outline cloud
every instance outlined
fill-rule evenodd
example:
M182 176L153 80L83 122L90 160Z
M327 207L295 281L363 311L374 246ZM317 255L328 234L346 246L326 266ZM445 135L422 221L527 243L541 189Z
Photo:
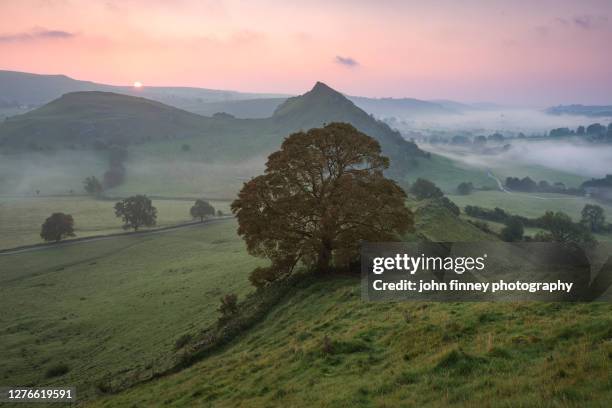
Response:
M562 18L560 17L555 19L556 23L563 27L574 27L579 28L585 30L593 30L598 29L602 27L607 24L608 20L608 16L598 15L600 16L594 15L584 14L586 15L576 15L570 18Z
M355 67L359 65L359 63L355 60L353 58L349 57L336 56L334 61L338 64L348 67Z
M39 40L50 39L68 39L72 38L76 36L76 34L65 31L59 30L53 30L37 28L27 32L23 32L19 33L9 34L0 35L0 43L23 42L27 42Z
M606 16L583 15L579 16L574 16L572 20L573 24L581 29L590 30L599 28L607 23L608 19Z

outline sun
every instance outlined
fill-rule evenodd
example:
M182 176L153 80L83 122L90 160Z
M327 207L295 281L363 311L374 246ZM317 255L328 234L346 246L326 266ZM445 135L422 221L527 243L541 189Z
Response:
M142 88L143 86L143 85L140 81L136 81L133 83L133 87L136 88Z

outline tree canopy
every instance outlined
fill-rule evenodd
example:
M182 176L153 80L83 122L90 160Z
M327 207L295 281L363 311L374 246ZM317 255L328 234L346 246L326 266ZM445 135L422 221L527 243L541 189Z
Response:
M344 123L332 123L324 127L291 134L283 143L280 150L270 155L266 164L265 173L245 183L231 207L239 222L238 233L245 239L249 253L271 259L275 273L266 280L273 280L280 274L289 272L300 261L321 273L329 271L333 266L344 266L358 258L359 243L364 240L373 241L395 240L413 226L413 215L404 205L405 193L395 182L384 177L383 172L389 165L389 159L382 156L379 142Z
M605 229L605 216L603 208L601 206L590 204L586 204L581 213L581 223L586 227L592 232L599 232Z
M418 200L428 199L432 198L436 199L444 196L444 194L434 183L429 180L421 178L419 178L411 185L410 191L416 198Z
M535 241L548 241L564 243L572 243L589 245L594 242L594 238L590 231L583 225L578 223L574 223L568 215L562 212L557 212L547 211L539 220L540 226L549 232L536 234Z
M474 188L473 184L470 182L463 182L458 185L457 190L460 195L467 195L473 192Z
M197 199L193 206L191 207L190 211L190 215L194 218L200 218L200 221L203 221L204 218L208 216L215 216L215 210L213 206L207 201L201 199Z
M42 225L40 236L46 241L53 241L58 242L63 238L75 236L74 231L74 221L71 215L58 212L60 213L54 213L49 217L45 221Z
M136 232L140 226L150 227L156 225L157 211L150 199L144 195L136 195L122 200L116 203L114 207L116 216L121 217L124 223L123 229L133 228Z
M510 242L520 241L523 239L524 229L522 221L519 217L509 217L505 223L505 227L501 231L501 237L503 241Z
M97 196L101 194L103 191L103 186L101 182L94 176L90 176L85 179L83 183L85 191L89 194Z

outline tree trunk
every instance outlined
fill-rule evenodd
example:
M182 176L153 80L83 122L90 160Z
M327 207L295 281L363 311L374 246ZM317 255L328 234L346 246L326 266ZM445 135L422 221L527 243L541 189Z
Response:
M332 255L332 245L330 240L324 239L321 244L318 257L317 263L317 267L316 274L325 274L330 271L330 267Z

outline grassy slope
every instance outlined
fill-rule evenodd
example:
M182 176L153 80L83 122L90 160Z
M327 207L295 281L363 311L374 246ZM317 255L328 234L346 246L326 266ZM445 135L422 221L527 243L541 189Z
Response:
M488 406L502 407L521 406L555 407L580 406L607 407L612 401L610 374L612 308L609 304L463 303L366 303L361 301L359 281L349 278L335 278L318 282L281 304L255 329L245 334L224 350L179 373L98 401L91 405L105 407L142 406L204 406L227 407L313 406L327 407L384 406L388 407ZM334 350L330 355L323 352L323 340L328 335Z
M439 155L432 154L431 159L419 158L418 165L410 170L406 179L409 182L413 182L418 178L424 178L435 182L441 189L447 193L451 193L455 191L457 187L461 182L470 181L476 186L484 186L496 188L497 184L494 180L488 177L485 170L467 165Z
M415 201L409 200L408 205L413 211L415 215L415 233L408 236L407 240L423 238L430 241L447 242L473 242L495 240L495 237L482 231L476 227L452 215L445 209L429 200L419 201Z
M302 406L342 407L355 406L475 406L607 406L612 399L609 376L610 372L612 308L609 304L477 303L369 303L361 301L359 280L347 277L336 277L318 281L282 302L254 329L240 336L230 345L182 372L141 385L122 393L95 401L92 405L104 407L165 405L231 407ZM447 217L444 210L425 202L411 204L416 210L417 234L441 241L459 238L465 240L490 238L459 220ZM432 228L431 216L440 221L444 228ZM324 352L324 337L329 339L333 351Z
M40 228L45 219L53 212L64 212L72 215L75 221L75 234L79 237L123 232L121 220L115 216L113 207L116 200L96 200L86 196L68 196L64 197L0 197L0 223L3 233L0 237L0 249L43 242L40 237ZM189 211L194 202L190 200L163 200L153 199L153 204L158 210L157 226L162 227L192 221ZM229 212L229 202L219 202L211 201L212 206L225 212Z
M359 280L338 277L316 282L276 307L260 325L239 337L226 348L182 372L136 387L118 395L97 400L91 405L104 407L164 405L169 406L261 407L274 406L311 406L334 407L363 406L413 407L454 405L461 406L608 406L612 399L610 372L612 308L609 304L475 303L367 303L361 301ZM487 238L459 220L446 217L443 210L423 202L410 204L416 211L417 233L441 241L462 238L467 240ZM323 342L326 335L332 345L332 353L324 352ZM432 226L431 219L440 220L440 228Z
M6 385L49 384L75 384L83 396L92 394L94 385L109 375L117 383L142 373L147 374L165 368L174 358L174 342L181 334L194 333L215 321L219 299L224 293L233 292L243 295L251 290L247 277L248 272L262 262L247 255L242 242L235 233L236 224L232 221L224 221L216 224L145 236L132 236L49 249L17 255L0 256L0 368L0 382ZM44 375L49 366L66 363L71 369L67 375L54 379L45 379Z

